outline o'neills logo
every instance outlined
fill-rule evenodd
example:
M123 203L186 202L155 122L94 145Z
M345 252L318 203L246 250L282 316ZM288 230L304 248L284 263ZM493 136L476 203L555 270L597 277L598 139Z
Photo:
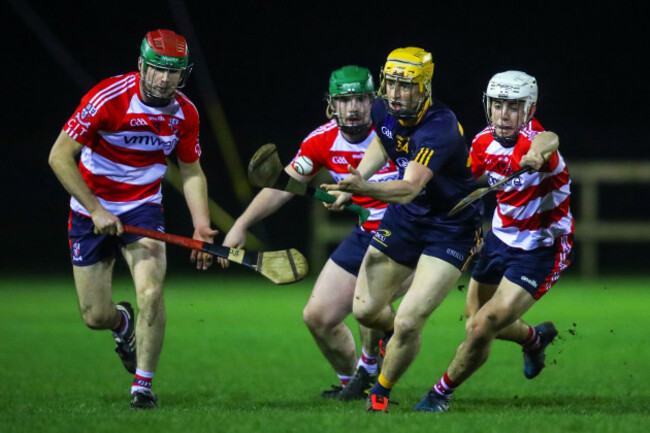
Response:
M535 288L539 287L538 286L538 284L536 281L525 276L521 276L521 278L520 279L525 282L526 282Z
M447 254L461 261L464 261L465 259L465 255L459 252L449 248L446 251Z

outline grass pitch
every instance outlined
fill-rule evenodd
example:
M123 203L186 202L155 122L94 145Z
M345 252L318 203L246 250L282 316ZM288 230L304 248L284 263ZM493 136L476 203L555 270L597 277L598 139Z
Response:
M524 318L532 324L552 319L561 333L547 351L547 368L534 381L523 378L521 349L512 343L496 342L488 363L455 393L450 412L442 415L415 413L410 410L444 371L464 335L464 291L453 291L427 324L421 353L391 394L401 404L391 406L391 414L366 414L363 402L344 403L320 399L319 393L337 381L302 322L302 310L314 281L276 287L257 275L235 279L219 269L202 276L169 277L165 286L168 324L162 356L153 386L159 396L160 410L152 412L131 412L128 407L131 376L125 372L113 349L111 333L87 330L79 318L72 278L0 278L0 432L94 431L99 432L131 431L316 432L360 431L531 432L633 432L650 430L650 346L648 310L650 303L649 279L601 279L589 282L565 277ZM129 278L116 278L113 299L135 301Z

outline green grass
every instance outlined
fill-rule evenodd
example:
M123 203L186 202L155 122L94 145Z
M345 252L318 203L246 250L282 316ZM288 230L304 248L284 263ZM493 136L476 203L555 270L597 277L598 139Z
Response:
M444 371L464 333L463 308L464 292L454 291L426 325L421 353L392 393L401 404L392 406L391 414L365 414L363 402L344 403L319 399L319 393L337 380L321 356L300 318L313 280L289 286L274 286L255 274L248 278L232 278L217 270L208 277L169 277L165 288L168 325L163 354L153 383L162 407L156 412L134 413L128 409L130 375L125 372L114 351L110 333L87 330L80 320L71 278L0 278L0 432L73 431L157 431L290 432L383 431L508 432L630 432L647 430L650 425L650 331L648 279L605 279L589 282L565 278L524 318L533 324L552 319L560 331L560 338L548 350L546 370L532 382L523 378L520 348L512 343L496 342L487 364L456 392L450 412L443 415L413 413L411 408ZM135 300L129 279L117 278L113 298Z

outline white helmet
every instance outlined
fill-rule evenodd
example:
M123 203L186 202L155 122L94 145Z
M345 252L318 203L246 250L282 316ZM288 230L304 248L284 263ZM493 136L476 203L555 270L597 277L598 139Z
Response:
M485 95L485 104L488 115L490 104L492 99L506 99L510 100L517 99L521 99L525 100L525 113L528 114L531 106L537 102L538 92L537 80L524 72L512 70L495 74L490 80Z

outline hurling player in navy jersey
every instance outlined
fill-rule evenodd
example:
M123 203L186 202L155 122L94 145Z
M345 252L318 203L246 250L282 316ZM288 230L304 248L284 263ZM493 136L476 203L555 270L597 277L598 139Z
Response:
M432 96L431 81L434 67L431 54L420 48L408 47L393 50L389 55L382 71L380 97L372 106L371 115L377 134L357 169L349 166L350 176L336 184L322 186L340 196L331 207L336 210L353 194L365 195L391 203L367 251L358 277L353 308L354 315L361 324L393 334L388 344L381 373L367 400L367 411L388 411L389 392L407 369L420 349L421 332L427 320L453 287L481 241L482 203L476 202L452 217L446 215L456 203L477 187L469 165L469 154L461 126L450 109ZM393 160L400 170L400 179L378 183L366 181L389 159ZM396 313L391 310L389 303L401 281L415 269L413 281Z

